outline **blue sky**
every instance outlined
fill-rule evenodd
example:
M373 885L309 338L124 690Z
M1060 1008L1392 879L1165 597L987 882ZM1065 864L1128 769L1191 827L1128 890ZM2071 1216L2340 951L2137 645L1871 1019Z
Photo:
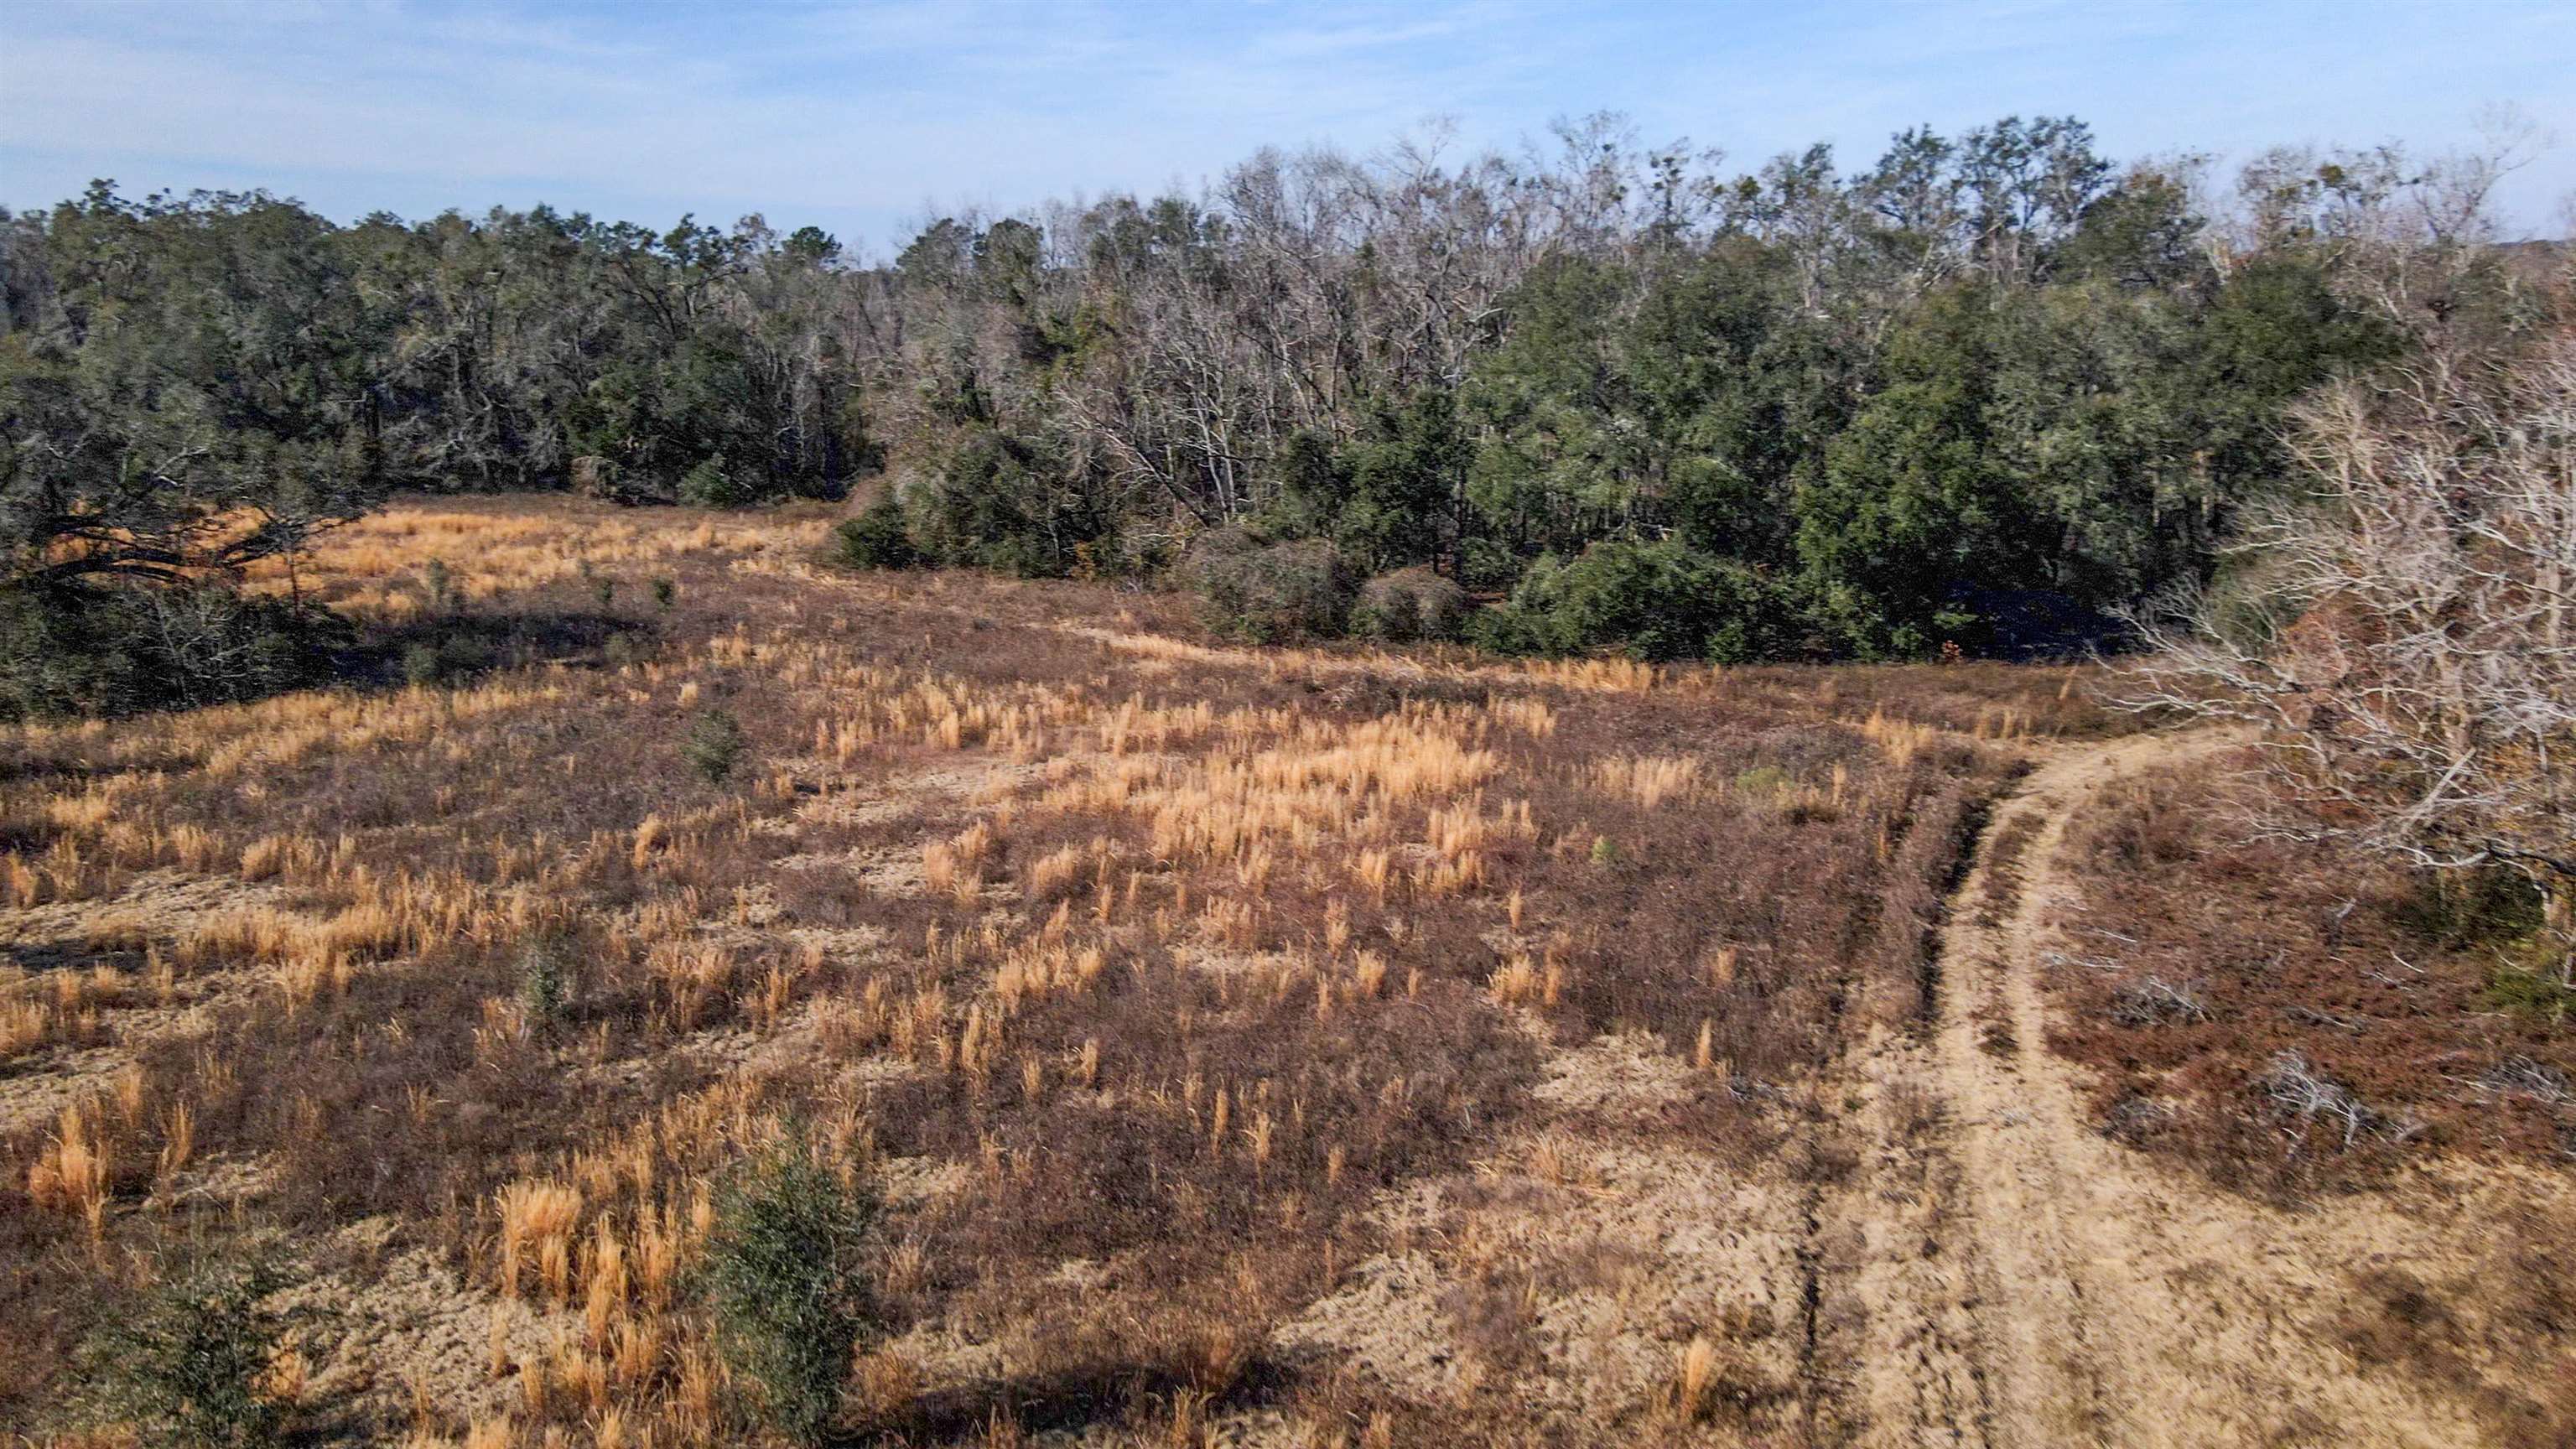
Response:
M721 221L757 209L783 229L814 222L881 253L921 217L965 203L1000 212L1049 196L1202 182L1262 144L1334 143L1364 153L1438 115L1454 119L1460 143L1516 145L1556 117L1609 108L1632 115L1644 139L1722 147L1737 167L1821 138L1856 165L1907 124L1953 131L2006 114L2078 113L2116 156L2189 149L2237 159L2269 143L2402 141L2432 151L2472 139L2481 109L2507 103L2556 141L2507 181L2502 198L2516 232L2560 234L2576 175L2576 9L2568 0L2237 0L2233 3L1916 0L1684 4L1634 0L1410 5L873 0L869 3L422 4L399 0L0 1L0 203L42 205L109 175L124 189L267 186L337 216L537 202L663 224L685 211Z

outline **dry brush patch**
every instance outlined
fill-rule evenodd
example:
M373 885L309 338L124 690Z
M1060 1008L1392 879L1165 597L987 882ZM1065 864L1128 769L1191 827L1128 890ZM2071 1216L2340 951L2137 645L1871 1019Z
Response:
M727 1442L750 1394L693 1284L727 1173L785 1132L885 1199L867 1267L878 1329L845 1384L844 1427L954 1443L1053 1429L1159 1441L1221 1421L1284 1423L1313 1442L1392 1443L1463 1422L1496 1440L1706 1438L1786 1421L1781 1303L1719 1282L1723 1263L1792 1264L1763 1153L1813 1126L1801 1086L1832 1066L1853 999L1905 1001L1965 811L2003 769L1950 694L1985 692L1990 737L2034 728L2014 700L2057 679L1961 684L1917 717L1892 674L1845 698L1831 677L1214 647L1157 599L953 576L843 582L810 570L815 523L501 501L407 506L336 535L292 581L396 631L462 617L509 646L471 677L13 735L0 753L0 869L13 952L0 1102L53 1092L0 1141L7 1292L19 1309L0 1421L57 1429L74 1346L178 1244L286 1234L307 1296L362 1309L305 1341L300 1410L317 1430L486 1444ZM1428 1388L1303 1325L1425 1241L1399 1205L1440 1183L1462 1184L1474 1241L1431 1243L1440 1319L1476 1368ZM1736 1240L1656 1266L1652 1227L1707 1190ZM690 770L679 741L712 708L740 721L746 760L720 785ZM1599 1042L1617 1042L1625 1076L1583 1087Z
M2128 1133L2265 1192L2297 1193L2373 1180L2400 1162L2443 1152L2547 1162L2576 1148L2576 1099L2552 1086L2576 1068L2576 1049L2545 1009L2512 1000L2521 935L2513 903L2465 877L2440 882L2314 845L2261 839L2228 780L2164 772L2122 783L2070 832L2068 847L2087 891L2052 979L2066 1005L2058 1046L2099 1069L2105 1112L2121 1116Z
M2528 936L2539 927L2537 903L2470 877L2434 880L2336 848L2258 838L2242 777L2166 770L2121 783L2070 829L2066 854L2083 892L2062 923L2068 943L2049 973L2060 1006L2050 1045L2089 1068L2100 1130L2233 1190L2335 1219L2345 1206L2381 1205L2407 1218L2406 1238L2345 1275L2350 1299L2339 1330L2367 1370L2420 1376L2468 1401L2499 1442L2551 1442L2576 1429L2574 1279L2541 1245L2568 1198L2567 1165L2576 1159L2576 1052L2563 1021L2529 991Z

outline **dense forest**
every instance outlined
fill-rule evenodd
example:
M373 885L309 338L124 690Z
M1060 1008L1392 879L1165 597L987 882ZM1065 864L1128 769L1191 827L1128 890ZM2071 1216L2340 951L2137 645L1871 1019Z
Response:
M1207 593L1216 623L1243 634L1457 635L1496 649L1719 660L2034 653L2108 641L2123 608L2218 572L2233 518L2280 486L2285 408L2317 387L2467 339L2505 348L2564 317L2565 253L2495 244L2486 206L2494 159L2413 160L2398 151L2268 153L2223 187L2194 159L2116 163L2073 118L2009 119L1953 137L1909 130L1856 170L1821 146L1734 174L1717 154L1636 146L1616 119L1594 118L1521 155L1259 153L1195 196L1116 197L930 223L889 259L858 260L820 230L613 223L547 209L337 223L261 192L123 198L106 182L49 210L0 216L0 521L7 557L0 654L12 711L114 705L137 677L200 699L270 687L304 669L331 623L287 600L241 601L224 580L397 490L565 489L718 508L847 496L846 561L1185 581Z

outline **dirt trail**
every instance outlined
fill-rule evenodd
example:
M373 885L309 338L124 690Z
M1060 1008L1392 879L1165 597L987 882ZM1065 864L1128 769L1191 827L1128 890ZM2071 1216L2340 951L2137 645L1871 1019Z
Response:
M2203 732L2055 748L1991 815L1942 931L1934 1018L1923 1041L1888 1037L1863 1055L1853 1123L1870 1157L1836 1210L1850 1247L1840 1283L1861 1320L1849 1409L1854 1440L1871 1445L2209 1445L2313 1443L2431 1446L2481 1442L2468 1410L2387 1373L2367 1373L2335 1344L2347 1270L2426 1239L2426 1226L2383 1201L2347 1201L2292 1216L2214 1192L2108 1140L2091 1123L2069 1065L2048 1053L2042 972L2067 917L2083 908L2060 855L2068 827L2105 786L2139 770L2206 757L2231 741Z

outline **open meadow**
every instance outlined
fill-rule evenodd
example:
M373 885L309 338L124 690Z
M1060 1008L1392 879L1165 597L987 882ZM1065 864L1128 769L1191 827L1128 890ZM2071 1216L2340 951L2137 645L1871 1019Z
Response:
M200 4L50 0L0 29L0 567L0 1449L2576 1449L2576 192L2576 5L2316 5L1178 6Z
M818 1168L857 1207L858 1352L833 1368L832 1434L900 1444L2542 1444L2576 1429L2576 1268L2565 1255L2576 1052L2547 1017L2495 1003L2479 935L2377 866L2234 840L2224 802L2238 739L2106 710L2088 669L1987 664L1730 668L1219 644L1172 595L954 573L841 574L821 562L831 515L812 505L741 516L508 498L397 501L253 578L356 619L366 682L187 712L12 728L0 759L0 1422L28 1442L109 1445L155 1285L194 1262L256 1263L261 1396L301 1442L621 1446L744 1443L761 1388L721 1340L722 1241L749 1163Z

